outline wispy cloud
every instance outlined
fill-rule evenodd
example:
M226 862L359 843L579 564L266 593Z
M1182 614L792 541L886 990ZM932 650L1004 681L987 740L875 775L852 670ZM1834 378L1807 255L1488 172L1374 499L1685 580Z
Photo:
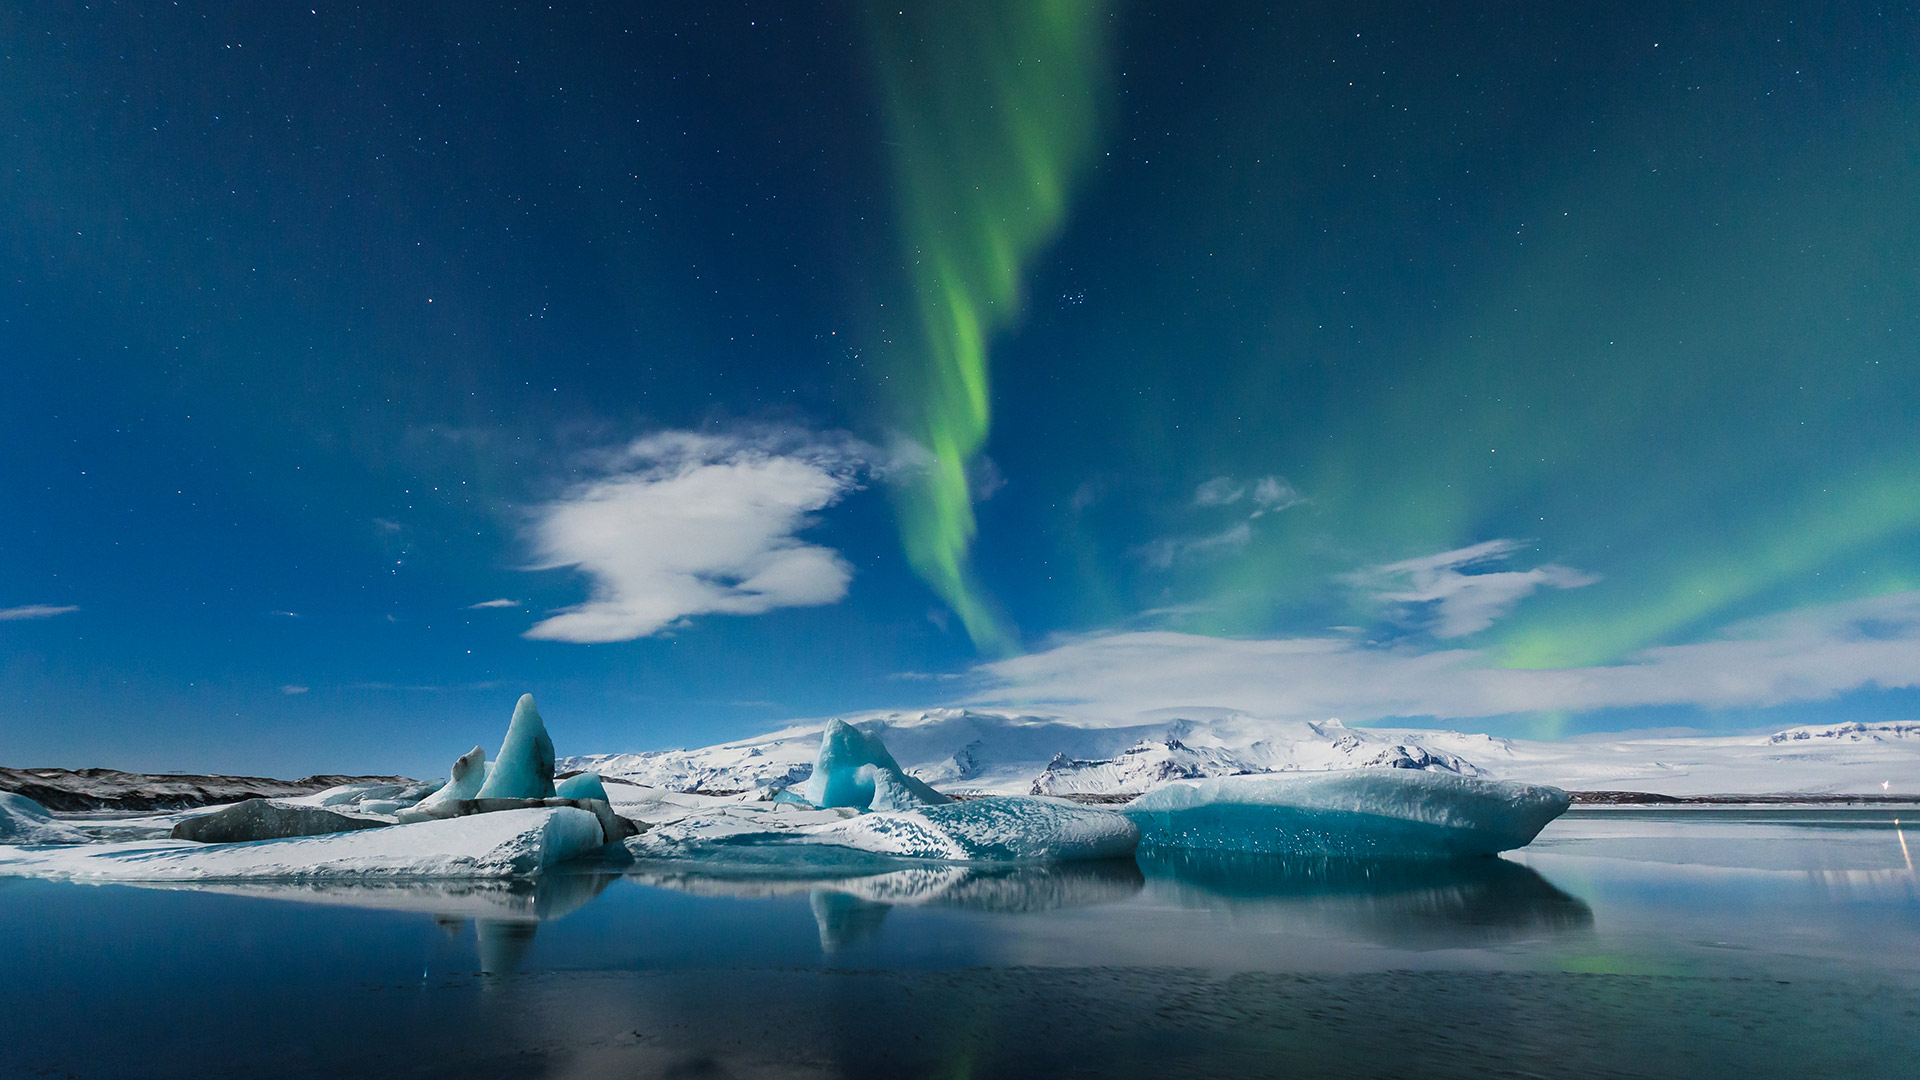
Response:
M75 605L50 605L34 604L0 609L0 621L13 621L49 618L81 610Z
M1229 476L1219 476L1206 481L1196 487L1192 501L1197 507L1220 507L1234 505L1246 499L1251 508L1250 517L1255 518L1293 506L1307 501L1284 476L1270 475L1258 478L1249 485Z
M1246 496L1246 487L1228 475L1213 478L1198 485L1193 496L1194 505L1202 507L1212 507L1230 505Z
M1267 476L1259 479L1253 487L1252 498L1254 509L1251 516L1257 518L1267 513L1280 511L1309 501L1294 488L1285 478L1277 476Z
M1719 640L1649 649L1620 664L1552 670L1502 669L1485 650L1370 645L1347 638L1226 639L1167 632L1111 633L1073 638L1047 651L981 665L972 673L985 684L969 703L988 705L1045 705L1115 720L1167 709L1217 707L1280 718L1319 719L1336 716L1361 722L1393 718L1471 719L1544 711L1582 712L1638 706L1759 707L1825 699L1871 685L1887 689L1920 687L1920 591L1803 610L1731 627Z
M689 616L709 613L756 614L783 607L832 604L845 596L853 569L836 550L797 538L814 521L811 516L858 488L880 457L873 449L847 437L767 431L725 436L672 431L639 439L608 458L605 474L541 509L534 533L538 569L575 567L592 578L592 598L533 625L526 637L580 643L623 641L652 635Z
M310 688L303 685L288 684L280 687L281 692L286 695L292 696L305 694L309 692Z
M505 598L497 598L468 605L467 610L497 609L506 608L517 608L521 606L521 601Z
M1229 553L1245 548L1251 542L1252 532L1248 522L1240 522L1223 531L1207 535L1163 538L1144 545L1136 551L1148 565L1161 569L1169 569L1179 562L1207 558Z
M1525 571L1491 570L1486 567L1501 563L1525 546L1520 540L1498 539L1462 548L1398 562L1368 567L1346 577L1348 583L1370 594L1373 600L1425 620L1427 628L1436 638L1451 639L1483 631L1539 588L1572 589L1598 582L1599 576L1556 564L1548 564Z

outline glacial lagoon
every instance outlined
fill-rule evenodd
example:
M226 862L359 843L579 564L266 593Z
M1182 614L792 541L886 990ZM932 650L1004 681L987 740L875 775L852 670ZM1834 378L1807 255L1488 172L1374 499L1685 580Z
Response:
M365 887L257 883L160 888L0 878L0 1075L28 1077L328 1077L941 1076L1909 1076L1920 1057L1920 889L1911 860L1916 837L1898 810L1576 809L1527 848L1498 858L1377 863L1174 852L1126 860L993 870L921 865L850 876L796 876L679 862L572 868L537 882Z

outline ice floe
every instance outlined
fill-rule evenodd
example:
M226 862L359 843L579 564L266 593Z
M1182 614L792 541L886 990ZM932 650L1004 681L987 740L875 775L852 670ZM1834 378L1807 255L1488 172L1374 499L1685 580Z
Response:
M327 835L226 844L206 844L168 839L47 848L0 846L0 873L105 881L239 880L500 878L530 876L604 846L603 826L593 813L576 807L561 806L514 810Z
M1139 829L1124 815L1047 798L991 797L902 811L877 811L848 815L844 811L803 809L789 805L735 806L692 813L628 842L629 850L641 858L682 858L771 865L817 866L856 865L862 861L900 859L971 863L1051 862L1127 857L1139 843Z

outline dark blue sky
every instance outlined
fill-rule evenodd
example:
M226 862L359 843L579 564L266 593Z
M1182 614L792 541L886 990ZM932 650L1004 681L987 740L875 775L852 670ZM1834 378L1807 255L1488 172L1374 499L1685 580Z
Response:
M536 692L563 753L704 744L825 712L963 701L1048 702L1105 716L1199 704L1543 735L1662 724L1734 729L1909 710L1920 669L1920 371L1920 17L1911 5L1162 5L862 5L105 5L0 9L0 376L0 704L0 762L144 768L424 772L499 730L520 691ZM1153 689L1103 696L1102 651L1121 648ZM1278 661L1297 642L1338 663Z

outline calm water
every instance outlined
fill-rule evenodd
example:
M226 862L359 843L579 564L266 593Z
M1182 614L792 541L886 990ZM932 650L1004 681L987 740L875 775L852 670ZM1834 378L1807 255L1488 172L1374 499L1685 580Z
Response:
M489 886L393 889L153 889L0 879L0 1075L60 1077L1221 1076L1920 1076L1920 894L1909 846L1920 842L1888 811L1606 811L1570 815L1510 858L1426 866L1174 858L996 874L924 869L806 882L655 867L568 874L529 890Z

